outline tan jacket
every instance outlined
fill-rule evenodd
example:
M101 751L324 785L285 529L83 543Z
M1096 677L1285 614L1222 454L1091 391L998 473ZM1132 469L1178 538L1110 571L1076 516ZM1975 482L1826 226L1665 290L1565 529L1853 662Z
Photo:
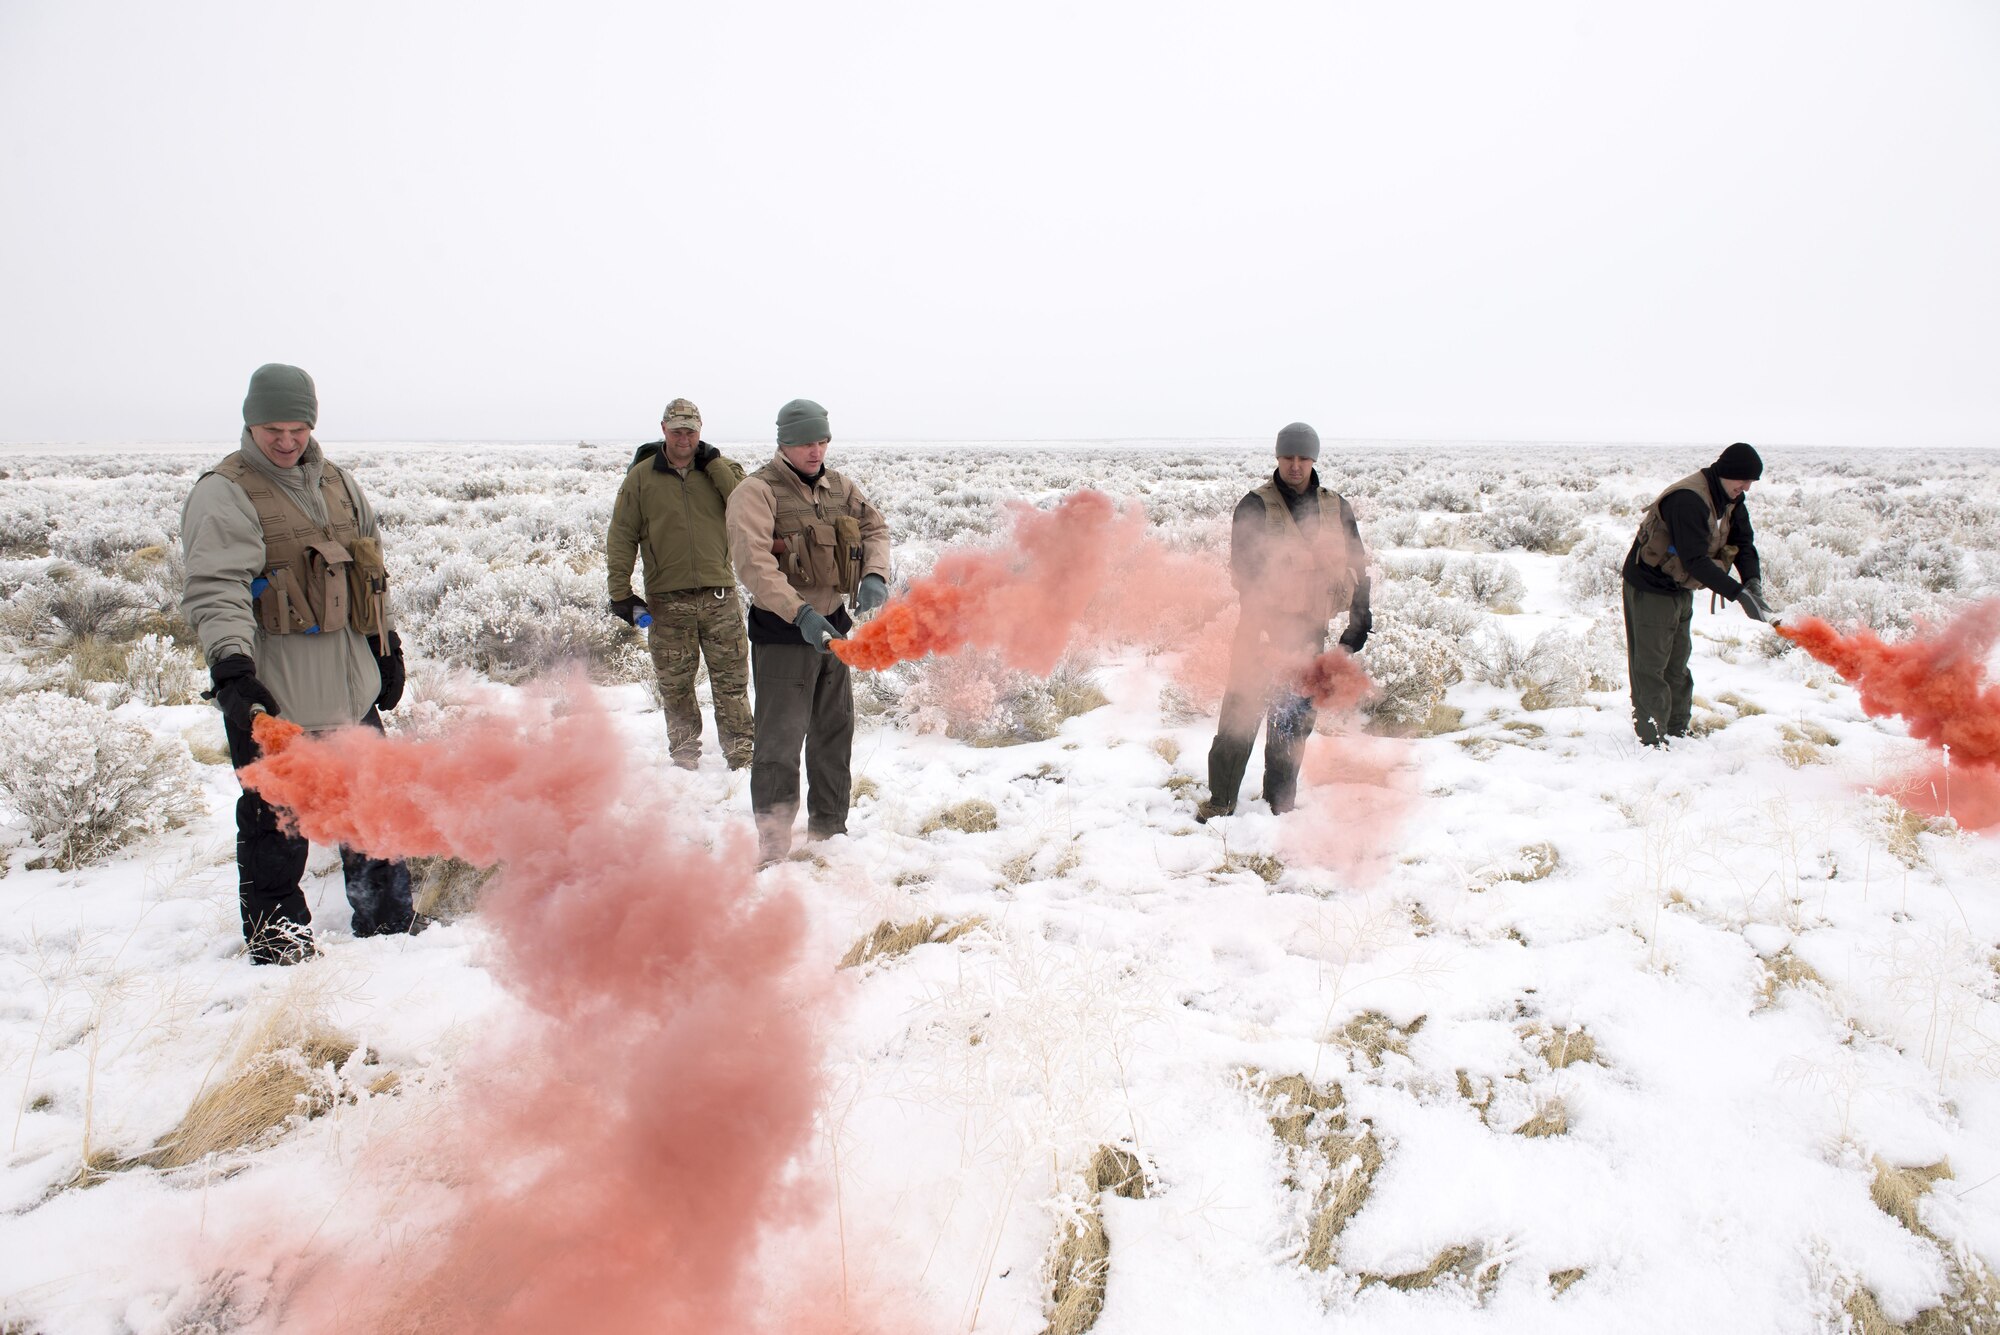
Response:
M866 574L889 578L890 543L887 522L850 479L827 468L810 487L778 452L768 464L751 474L730 494L727 515L730 552L736 576L750 595L753 606L791 623L804 604L829 617Z
M250 585L268 566L262 526L254 505L240 486L211 471L197 480L183 507L180 538L186 567L182 609L211 665L232 654L248 655L255 662L258 677L276 698L283 716L312 731L360 722L380 692L380 675L368 639L351 629L319 634L264 635L254 615ZM245 429L238 456L281 488L315 523L328 521L320 483L323 470L335 467L355 504L361 537L377 537L376 515L352 476L326 460L316 439L310 441L298 465L284 470L268 462Z
M1698 591L1708 587L1691 575L1680 553L1673 548L1668 526L1661 513L1661 504L1677 491L1690 491L1699 497L1708 515L1708 546L1704 554L1726 574L1736 559L1738 549L1728 543L1737 504L1731 502L1718 511L1704 472L1699 470L1664 489L1643 514L1635 540L1638 561L1660 570L1687 590Z
M1321 487L1318 505L1302 524L1294 515L1275 481L1268 481L1250 493L1263 503L1264 521L1259 548L1244 565L1260 572L1254 582L1242 591L1246 607L1254 603L1258 612L1267 617L1322 630L1334 615L1350 611L1367 561L1360 539L1349 532L1350 513L1346 501L1337 493Z

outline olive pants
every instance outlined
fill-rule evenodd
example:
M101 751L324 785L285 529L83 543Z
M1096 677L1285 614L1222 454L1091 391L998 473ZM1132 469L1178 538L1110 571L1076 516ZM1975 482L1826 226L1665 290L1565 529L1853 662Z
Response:
M750 785L751 804L758 831L760 856L768 861L789 853L800 791L800 754L803 747L807 784L808 837L823 838L845 832L850 802L853 705L849 668L837 658L805 644L752 644L751 649L754 691L754 754Z
M1639 588L1627 581L1623 585L1623 603L1634 726L1638 737L1645 745L1656 746L1668 738L1687 735L1692 707L1693 679L1689 669L1693 596L1692 592L1663 593Z
M701 720L694 684L703 658L707 659L719 743L731 769L751 764L753 722L748 697L748 645L742 608L736 590L703 588L647 597L654 620L648 631L648 647L655 667L673 761L682 768L695 769L701 753Z

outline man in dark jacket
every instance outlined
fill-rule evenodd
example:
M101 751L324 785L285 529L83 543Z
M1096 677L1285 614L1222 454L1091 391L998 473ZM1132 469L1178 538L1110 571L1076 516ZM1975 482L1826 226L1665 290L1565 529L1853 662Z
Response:
M606 557L612 611L628 623L645 625L665 715L672 761L681 768L696 769L701 752L701 719L694 685L704 656L708 667L719 742L731 770L751 764L753 724L748 697L749 653L742 608L728 548L725 520L727 499L744 476L743 468L700 439L702 424L698 408L686 398L676 398L663 413L661 441L640 447L620 489L607 534ZM643 552L645 597L635 595L631 586L634 558Z
M1360 652L1372 627L1366 557L1352 509L1340 494L1322 487L1315 467L1320 441L1310 425L1294 422L1278 432L1274 475L1242 498L1232 515L1231 576L1242 606L1231 656L1230 676L1209 758L1209 796L1196 811L1198 822L1234 812L1242 777L1261 725L1265 736L1264 796L1275 813L1293 808L1303 744L1317 717L1310 698L1296 692L1295 675L1324 650L1330 619L1345 610L1349 621L1338 642L1350 653Z
M1652 747L1687 733L1691 714L1693 681L1689 666L1694 592L1704 588L1739 605L1753 620L1770 621L1745 494L1764 471L1760 456L1749 444L1730 444L1713 464L1672 484L1647 508L1623 567L1623 602L1635 730L1641 742ZM1740 583L1728 573L1732 565L1742 578Z

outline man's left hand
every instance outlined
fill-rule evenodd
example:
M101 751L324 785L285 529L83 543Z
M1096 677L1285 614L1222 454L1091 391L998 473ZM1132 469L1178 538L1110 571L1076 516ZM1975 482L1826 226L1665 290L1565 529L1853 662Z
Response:
M866 616L879 608L886 602L888 595L885 579L878 574L863 575L855 591L854 604L857 614Z
M375 660L382 680L376 703L377 711L386 712L394 710L402 697L406 682L406 673L403 649L398 632L389 629L385 636L389 651L386 655L377 655Z

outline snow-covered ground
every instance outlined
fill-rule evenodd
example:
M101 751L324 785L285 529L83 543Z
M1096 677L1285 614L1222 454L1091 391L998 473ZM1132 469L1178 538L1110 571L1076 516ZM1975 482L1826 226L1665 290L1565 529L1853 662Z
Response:
M838 982L824 1013L819 1131L797 1174L822 1211L793 1248L835 1248L844 1290L904 1313L897 1328L1027 1334L1048 1328L1061 1238L1096 1219L1109 1246L1096 1332L1818 1332L1909 1320L2000 1270L2000 887L1989 840L1871 792L1924 758L1899 722L1866 718L1848 686L1735 611L1696 600L1697 735L1660 754L1636 745L1625 699L1615 568L1646 501L1714 450L1371 446L1328 450L1322 475L1353 499L1377 566L1377 725L1327 719L1308 754L1300 811L1272 817L1252 763L1239 816L1194 822L1214 720L1171 639L1079 647L1061 671L1108 702L1068 718L1039 683L989 662L907 664L860 683L852 831L758 876L758 894L796 893L808 910L808 954ZM236 923L231 775L192 654L176 640L174 516L208 452L13 452L0 459L0 586L10 719L51 689L96 711L63 722L86 748L130 722L191 764L202 812L68 871L47 864L16 807L34 775L7 771L10 854L0 888L0 1331L95 1332L282 1330L291 1268L391 1160L417 1165L455 1108L454 1071L516 1008L477 910L414 938L350 940L335 856L315 848L307 887L325 957L290 971L248 967ZM679 840L747 853L748 785L709 747L699 772L673 769L637 640L602 612L602 531L627 447L335 446L378 504L415 666L401 726L428 737L563 660L585 658L628 749L629 784L670 804ZM2000 457L1974 453L1771 451L1751 504L1778 603L1897 634L2000 589ZM865 446L835 452L893 522L899 581L923 574L944 548L996 540L1010 500L1045 506L1084 485L1145 506L1168 549L1220 562L1229 506L1270 467L1262 448L1179 443L1120 446ZM324 1098L261 1141L170 1170L135 1162L258 1045L307 1021L361 1047L318 1081ZM878 925L928 921L935 940L835 970ZM1094 1193L1085 1175L1103 1146L1134 1156L1144 1189Z

